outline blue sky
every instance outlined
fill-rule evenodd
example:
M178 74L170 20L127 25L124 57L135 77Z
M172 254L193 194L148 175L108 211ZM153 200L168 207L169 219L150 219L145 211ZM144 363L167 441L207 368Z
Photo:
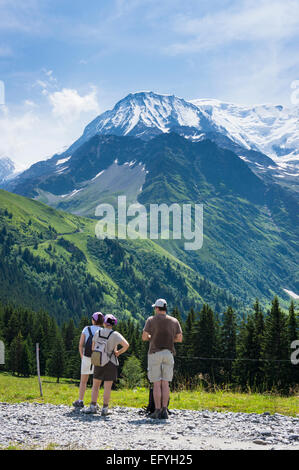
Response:
M130 92L145 90L177 95L186 99L212 98L244 104L270 103L290 105L291 82L299 78L298 48L299 44L299 4L297 0L223 0L219 1L193 0L69 0L0 0L0 79L5 83L6 105L0 109L0 155L7 155L22 166L47 157L69 145L81 134L85 125L98 114L109 108Z

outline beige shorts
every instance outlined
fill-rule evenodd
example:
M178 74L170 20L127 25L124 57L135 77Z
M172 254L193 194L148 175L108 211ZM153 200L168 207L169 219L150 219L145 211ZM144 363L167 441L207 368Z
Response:
M162 380L166 381L171 382L173 377L174 359L173 355L170 351L166 349L155 353L148 354L148 378L150 382L156 382Z
M83 355L83 357L81 361L81 375L86 375L95 373L94 372L94 367L91 363L91 358Z

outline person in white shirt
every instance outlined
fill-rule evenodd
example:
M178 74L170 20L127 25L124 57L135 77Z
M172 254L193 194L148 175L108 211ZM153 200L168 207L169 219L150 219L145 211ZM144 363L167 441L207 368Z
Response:
M113 331L113 326L117 325L117 320L113 315L109 314L104 317L104 328L100 328L95 334L93 341L93 350L95 349L95 345L98 339L99 333L103 336L107 338L107 351L110 358L109 362L103 366L94 366L94 371L92 392L91 403L89 407L82 410L85 413L97 413L97 402L99 390L102 382L104 382L104 388L103 407L101 413L102 416L107 416L112 386L113 382L117 380L118 366L119 364L118 357L129 349L129 344L125 338L117 331ZM117 350L118 345L122 345L121 349Z
M93 337L96 332L103 326L104 319L104 315L100 312L95 312L92 316L92 325L84 328L81 334L79 344L79 351L81 358L81 374L79 390L79 399L72 403L74 407L80 408L84 408L84 397L89 376L89 375L94 373L94 367L91 363L91 359L90 355L86 356L84 353L85 351L85 347L90 335Z

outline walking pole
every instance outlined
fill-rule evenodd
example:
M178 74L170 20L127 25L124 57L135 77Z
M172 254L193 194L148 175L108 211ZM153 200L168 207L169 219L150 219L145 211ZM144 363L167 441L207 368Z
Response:
M36 353L37 371L39 384L40 392L40 396L43 397L42 385L40 375L40 371L39 354L39 343L36 343Z

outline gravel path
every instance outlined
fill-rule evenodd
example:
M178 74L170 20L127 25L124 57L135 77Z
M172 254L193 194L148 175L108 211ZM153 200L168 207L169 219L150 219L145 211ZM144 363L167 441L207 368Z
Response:
M63 405L59 406L48 404L26 403L12 404L0 403L0 447L4 448L11 444L17 444L25 448L43 449L50 444L55 444L57 449L98 449L121 450L139 449L158 450L229 449L299 449L299 417L289 417L278 414L272 415L268 414L222 413L206 411L180 410L173 410L169 420L153 420L140 414L138 409L114 407L107 418L100 417L100 413L93 415L85 415L79 410Z

